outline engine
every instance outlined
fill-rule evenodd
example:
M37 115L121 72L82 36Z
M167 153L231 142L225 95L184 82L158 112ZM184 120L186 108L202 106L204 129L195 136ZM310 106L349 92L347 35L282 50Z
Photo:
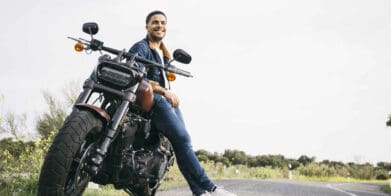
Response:
M125 120L120 134L114 142L110 151L111 156L107 157L102 169L93 181L99 184L114 184L115 188L120 189L128 187L143 187L147 182L151 188L160 184L169 166L172 166L174 159L174 154L168 141L164 136L155 132L151 131L150 120L144 118L140 115L130 113Z

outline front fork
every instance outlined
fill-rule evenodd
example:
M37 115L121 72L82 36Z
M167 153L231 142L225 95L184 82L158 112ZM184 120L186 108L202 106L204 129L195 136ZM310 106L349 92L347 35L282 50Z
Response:
M99 169L103 161L109 147L111 143L115 138L117 131L118 128L122 119L126 114L128 110L128 107L130 102L128 101L122 101L121 105L119 107L115 113L113 117L112 123L110 125L107 130L104 138L99 145L100 146L96 149L96 153L91 157L91 161L92 165L90 166L89 173L93 176L95 176L99 171Z
M91 80L87 80L84 85L84 89L78 98L76 104L83 104L87 103L92 93L97 90L102 91L106 90L118 95L122 97L122 101L120 105L116 110L111 120L108 124L104 138L100 142L97 146L98 146L95 152L90 157L90 162L91 164L88 171L92 177L98 174L100 168L107 153L108 149L110 145L117 135L117 130L128 111L130 102L135 102L136 98L135 92L139 85L134 86L129 92L123 92L119 91L97 84Z

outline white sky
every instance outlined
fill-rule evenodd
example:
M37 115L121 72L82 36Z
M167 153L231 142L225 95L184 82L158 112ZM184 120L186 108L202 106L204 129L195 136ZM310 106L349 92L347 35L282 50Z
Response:
M238 149L250 154L281 154L290 158L297 158L303 154L323 159L365 162L391 161L391 128L384 126L391 109L391 1L324 0L290 1L286 0L276 1L185 1L181 0L147 1L116 0L112 1L74 1L44 0L38 1L3 1L0 10L0 53L2 61L0 65L0 92L6 98L1 107L3 112L27 113L31 124L46 108L41 91L47 89L60 95L62 88L72 81L80 81L80 87L94 67L99 54L87 55L73 51L73 42L65 38L69 36L89 38L80 30L83 22L97 21L101 29L96 37L112 47L128 49L132 44L145 36L144 22L146 14L159 8L168 15L168 32L165 42L170 49L183 48L193 56L193 63L181 67L192 72L196 77L190 79L180 78L173 84L174 90L181 98L181 106L195 149L222 152L226 149Z

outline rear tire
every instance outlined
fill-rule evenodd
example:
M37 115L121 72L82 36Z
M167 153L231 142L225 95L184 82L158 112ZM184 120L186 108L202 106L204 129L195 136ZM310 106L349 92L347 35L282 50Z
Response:
M99 134L102 130L103 125L102 121L91 112L75 109L74 110L65 121L63 126L54 139L45 158L44 163L42 167L38 184L38 195L54 195L58 196L69 195L82 195L88 184L90 177L83 167L89 152L94 149Z

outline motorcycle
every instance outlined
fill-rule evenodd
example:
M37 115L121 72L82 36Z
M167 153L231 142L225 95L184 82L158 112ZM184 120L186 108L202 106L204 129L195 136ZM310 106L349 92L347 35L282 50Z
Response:
M97 23L85 23L82 28L84 33L90 34L91 40L80 38L67 37L76 42L74 50L92 52L97 51L101 53L96 67L88 79L84 82L83 89L77 99L72 111L55 137L46 155L40 174L38 188L38 195L82 195L90 181L102 185L112 184L117 189L121 189L130 195L141 196L153 196L162 182L166 173L173 164L176 156L168 139L161 134L151 130L150 114L153 103L153 90L150 84L143 79L147 73L147 69L154 66L164 70L173 78L176 74L188 77L193 77L190 73L171 64L174 60L184 64L191 63L191 56L183 50L178 49L173 52L173 60L167 65L163 65L153 62L131 53L104 46L103 42L94 38L99 29ZM142 63L146 66L141 66L137 64Z

